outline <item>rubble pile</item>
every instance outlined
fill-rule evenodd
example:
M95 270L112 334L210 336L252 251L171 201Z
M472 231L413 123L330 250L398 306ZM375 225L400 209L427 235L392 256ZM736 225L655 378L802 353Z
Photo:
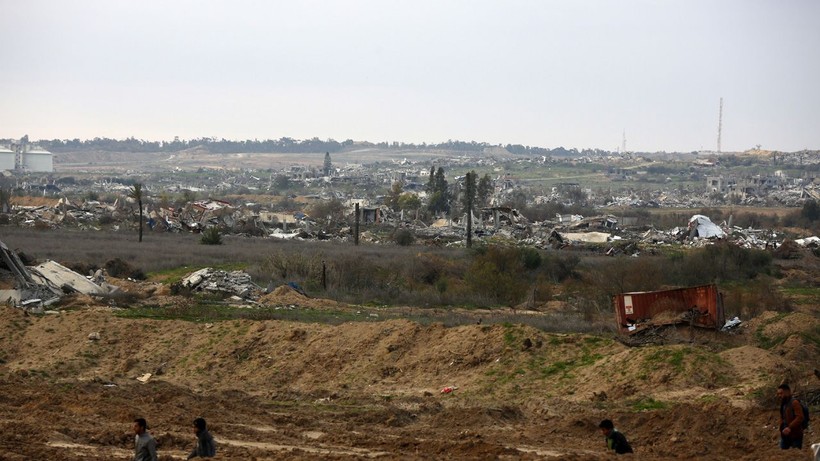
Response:
M91 296L103 297L111 295L119 291L118 287L105 283L104 278L100 272L93 278L83 276L53 261L48 261L33 267L26 267L15 252L12 251L0 240L0 280L6 280L11 282L2 284L4 289L0 289L0 301L30 310L35 309L40 309L58 302L65 294L78 293Z
M254 300L259 298L263 291L261 287L253 283L250 275L242 271L227 271L210 268L204 268L190 274L181 280L180 285L184 288L196 292L206 292L221 293L233 295L246 299Z
M314 220L302 212L276 212L263 205L251 202L235 203L215 199L193 200L178 207L146 203L143 213L147 230L155 232L200 232L210 227L217 227L222 234L278 239L351 241L353 237L354 206L359 204L360 241L377 244L394 244L388 228L410 230L420 244L440 246L465 246L468 220L473 233L473 241L528 246L543 249L571 249L599 251L612 255L624 253L637 256L642 248L664 245L704 246L717 240L728 241L745 248L774 249L781 245L785 237L767 229L746 229L724 222L719 224L700 214L692 216L688 223L671 229L639 228L635 217L617 217L608 211L612 207L669 207L704 208L715 205L720 196L745 203L760 201L797 206L820 195L812 184L800 179L781 176L737 177L705 176L711 194L667 187L659 190L629 190L613 196L605 196L600 191L582 190L590 199L589 204L602 212L599 216L586 217L575 214L556 215L555 219L533 222L512 207L492 206L479 209L473 214L441 218L428 225L409 216L413 213L392 210L384 205L371 204L369 199L355 199L327 189L314 196L302 196L307 200L338 199L347 207L342 218ZM109 203L89 199L77 204L66 198L54 199L50 205L14 206L0 217L7 223L26 227L55 228L69 226L96 230L135 231L139 224L139 211L133 199L120 197ZM554 188L553 193L534 198L534 202L566 203L566 199ZM496 194L517 188L513 179L496 180ZM332 176L320 180L329 184L346 183L346 176ZM424 186L408 180L406 188L413 191ZM633 174L627 169L615 169L612 174ZM423 174L407 172L407 178L420 178ZM362 173L357 169L344 171L352 175ZM393 181L393 177L383 176L380 182ZM812 245L811 237L807 237L805 245ZM797 239L797 244L803 246L804 239ZM573 182L573 190L581 190Z

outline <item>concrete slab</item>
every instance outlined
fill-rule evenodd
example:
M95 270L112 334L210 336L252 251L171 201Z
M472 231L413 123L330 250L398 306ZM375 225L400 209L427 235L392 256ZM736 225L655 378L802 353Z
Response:
M108 293L103 288L87 279L83 276L65 267L54 261L48 261L37 266L29 268L34 277L42 278L44 282L61 289L65 286L69 287L73 290L83 294L92 295L102 295Z

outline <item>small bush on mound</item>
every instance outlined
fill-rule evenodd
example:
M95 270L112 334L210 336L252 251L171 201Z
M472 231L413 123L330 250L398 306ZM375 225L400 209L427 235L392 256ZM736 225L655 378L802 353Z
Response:
M394 233L393 238L396 244L403 246L407 246L411 245L414 241L415 237L412 231L408 229L399 229Z
M105 269L109 275L118 278L125 278L129 277L132 270L131 266L125 261L119 258L114 259L110 260L105 263Z
M201 237L200 242L205 245L222 245L222 237L220 232L217 227L209 227L203 232Z
M98 225L102 226L111 225L116 223L116 220L110 215L102 215L98 220Z
M79 274L86 275L91 275L100 268L97 265L84 262L61 262L62 265L66 267ZM33 263L29 263L24 260L24 264L29 265L33 265Z
M138 280L145 280L147 275L140 269L132 267L129 263L119 258L115 258L106 262L104 266L105 270L110 276L118 278L130 278Z

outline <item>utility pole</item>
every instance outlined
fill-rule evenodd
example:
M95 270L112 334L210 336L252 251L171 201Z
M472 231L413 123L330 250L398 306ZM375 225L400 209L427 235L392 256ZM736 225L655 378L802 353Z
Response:
M359 203L355 203L355 212L354 239L354 245L358 246L359 244L359 226L360 218Z
M466 242L467 248L472 248L472 219L473 197L475 193L475 177L473 173L468 172L466 176L466 181L467 205L467 209Z
M720 154L721 152L721 145L722 123L722 117L723 103L723 99L721 96L720 100L719 111L719 122L718 126L717 145L717 153Z

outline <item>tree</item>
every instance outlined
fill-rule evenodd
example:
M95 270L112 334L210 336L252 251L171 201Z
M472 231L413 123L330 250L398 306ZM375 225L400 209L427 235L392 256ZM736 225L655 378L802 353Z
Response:
M324 176L330 176L332 170L332 166L331 159L329 152L326 152L324 159L323 170Z
M820 219L820 207L816 201L812 199L805 202L801 211L801 217L805 219L810 222L813 222Z
M478 182L476 195L477 203L476 207L484 207L488 205L493 192L493 186L492 181L489 174L485 174Z
M327 222L334 221L339 221L343 220L346 209L345 205L339 199L333 198L334 199L317 202L311 205L309 215L313 218Z
M427 184L425 186L425 190L428 194L432 195L435 191L435 166L431 167L430 173Z
M186 190L183 190L182 199L182 205L193 202L196 200L197 196L195 192L188 189L184 189Z
M402 192L402 184L398 181L393 183L390 190L385 198L385 205L389 207L392 211L397 211L400 209L399 204L399 200L401 196Z
M464 208L466 212L467 220L466 226L467 244L468 249L472 247L472 215L475 204L476 188L476 173L472 171L466 174L464 184L464 191L463 198Z
M129 197L136 200L139 208L139 237L138 241L142 243L143 233L143 209L142 205L143 195L143 185L140 183L135 183L132 187L129 192Z
M431 188L432 192L428 204L428 208L432 213L449 212L449 201L450 197L447 182L444 175L444 169L440 166L431 180Z
M400 210L407 211L416 210L421 207L421 201L417 195L409 192L401 195L398 200L398 207Z
M477 194L476 177L476 173L472 171L466 174L463 186L463 193L461 196L461 204L464 211L466 213L473 211L477 208L476 198Z
M275 188L279 191L287 190L290 186L290 180L288 176L279 174L275 176L273 180L273 184Z

